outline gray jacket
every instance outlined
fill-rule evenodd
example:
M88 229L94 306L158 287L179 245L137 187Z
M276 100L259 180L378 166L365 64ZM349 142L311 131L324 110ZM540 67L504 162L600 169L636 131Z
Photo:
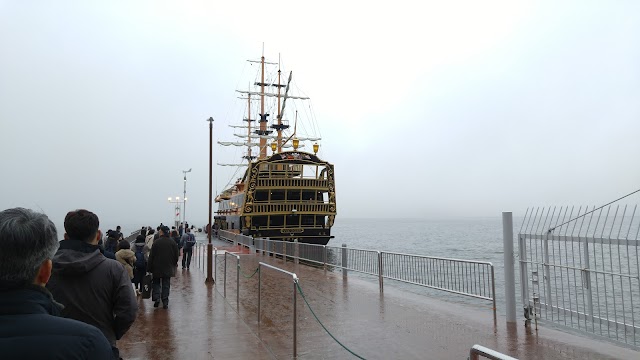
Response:
M78 240L64 240L60 242L60 247L53 259L53 269L51 278L47 286L56 300L64 305L63 316L81 321L95 326L102 331L112 345L125 334L134 321L137 313L137 304L129 276L123 265L116 261L103 256L98 247Z

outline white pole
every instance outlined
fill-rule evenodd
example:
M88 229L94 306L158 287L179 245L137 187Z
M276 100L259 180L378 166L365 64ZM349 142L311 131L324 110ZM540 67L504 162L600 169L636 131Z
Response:
M512 212L502 212L503 232L504 267L505 283L506 316L507 323L516 323L515 284L514 258L513 243L513 227Z

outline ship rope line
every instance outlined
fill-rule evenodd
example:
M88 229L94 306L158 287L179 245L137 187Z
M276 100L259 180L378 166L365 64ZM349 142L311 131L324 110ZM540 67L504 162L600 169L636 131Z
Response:
M592 209L592 210L587 212L563 223L547 230L547 234L552 232L556 229L560 227L578 219L596 211L612 204L636 193L640 192L640 189L639 189L610 202L597 208Z
M367 359L357 354L353 351L347 347L334 336L326 327L320 320L316 314L311 307L299 283L299 281L295 281L296 287L302 298L312 314L315 319L328 335L337 343L344 349L359 359L365 360ZM252 278L259 270L259 265L256 269L251 276L248 277L241 271L242 267L238 265L239 272L246 278ZM226 298L225 297L225 302L229 303Z
M316 320L330 337L343 348L350 353L356 357L363 360L367 360L365 358L357 354L348 348L343 344L332 334L329 331L319 319L311 307L306 298L300 286L299 281L295 281L296 287L301 295L305 303Z

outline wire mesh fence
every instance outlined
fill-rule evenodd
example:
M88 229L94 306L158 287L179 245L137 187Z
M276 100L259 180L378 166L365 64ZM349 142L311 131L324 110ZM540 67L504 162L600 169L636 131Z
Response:
M640 346L640 290L639 223L637 207L611 205L600 208L574 207L535 208L528 209L518 237L521 277L521 290L525 308L539 318L636 346Z

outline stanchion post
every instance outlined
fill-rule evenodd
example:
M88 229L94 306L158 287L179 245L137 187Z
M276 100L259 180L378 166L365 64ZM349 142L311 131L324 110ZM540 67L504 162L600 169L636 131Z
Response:
M258 271L258 302L257 309L258 319L258 323L260 323L261 317L261 265L259 262Z
M223 284L224 292L223 292L225 299L226 297L226 284L227 266L227 253L225 253L224 260L224 267Z
M209 156L209 202L208 233L207 256L207 277L205 281L207 283L214 283L214 280L212 276L212 241L211 237L213 228L212 219L212 173L213 169L212 164L212 158L213 138L212 131L214 118L210 117L207 121L209 122L209 133L210 137Z
M298 239L295 239L294 242L294 262L296 265L299 264L299 246Z
M297 280L294 274L293 285L293 358L295 359L297 356L297 290L296 286L297 284Z
M239 307L239 284L240 266L240 258L241 257L237 256L237 273L236 286L237 292L236 296L237 300L237 312L239 313L240 308Z

